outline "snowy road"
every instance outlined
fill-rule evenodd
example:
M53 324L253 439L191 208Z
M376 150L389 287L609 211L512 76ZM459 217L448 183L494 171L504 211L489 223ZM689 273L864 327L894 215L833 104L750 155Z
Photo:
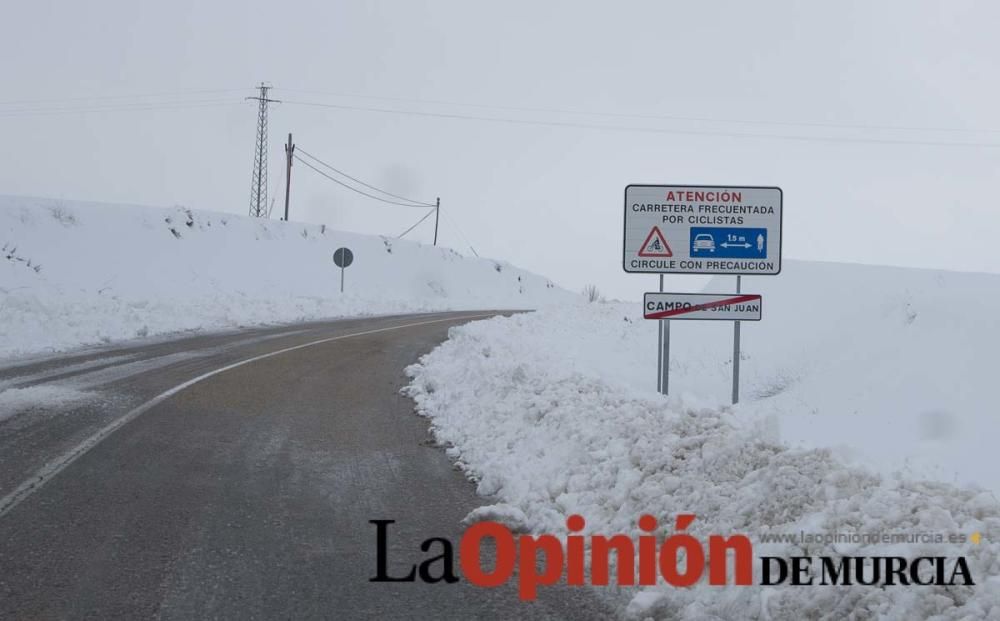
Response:
M428 537L446 537L457 543L464 515L485 502L429 438L426 421L412 414L413 403L398 393L406 381L402 369L443 340L449 328L484 314L464 312L357 319L165 341L131 348L98 350L0 368L0 618L363 618L601 618L603 609L583 590L546 589L534 604L521 604L513 586L482 590L468 584L370 583L375 571L375 531L369 519L394 519L391 570L422 560L418 544Z

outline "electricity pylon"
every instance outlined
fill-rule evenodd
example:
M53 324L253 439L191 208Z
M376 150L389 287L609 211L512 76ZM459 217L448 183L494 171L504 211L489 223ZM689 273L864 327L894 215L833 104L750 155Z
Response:
M247 97L246 100L257 100L259 104L256 141L251 189L251 196L249 214L253 217L268 217L267 192L267 182L268 120L268 103L278 103L279 100L268 99L268 92L272 87L262 82L259 87L260 93L258 97Z

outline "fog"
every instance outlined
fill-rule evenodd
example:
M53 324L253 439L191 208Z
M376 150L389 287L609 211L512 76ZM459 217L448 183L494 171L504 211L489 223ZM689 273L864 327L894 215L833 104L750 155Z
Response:
M593 282L607 295L632 300L656 286L656 276L625 275L621 267L623 191L628 183L774 185L784 189L784 258L999 272L1000 207L992 193L1000 177L1000 93L992 64L999 54L1000 5L972 2L904 2L772 3L356 1L289 3L173 1L169 3L40 1L7 4L0 46L0 133L0 193L186 207L247 214L256 125L255 86L263 80L273 85L270 115L270 191L278 218L284 193L284 143L290 131L300 149L372 185L427 203L441 197L440 244L513 262L575 290ZM361 232L398 236L427 210L388 205L346 190L296 162L292 173L291 218ZM674 290L697 290L703 277L668 277ZM433 235L432 217L406 237L429 243Z

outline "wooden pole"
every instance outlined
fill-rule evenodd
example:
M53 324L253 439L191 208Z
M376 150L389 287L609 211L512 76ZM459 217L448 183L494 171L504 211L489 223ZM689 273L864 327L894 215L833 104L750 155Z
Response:
M440 199L439 196L436 200L435 221L434 238L433 245L435 246L437 245L438 233L439 213L440 209Z
M291 174L292 162L295 146L292 141L292 134L289 133L288 138L288 142L285 146L286 156L286 188L284 210L284 219L287 223L289 219L290 178Z

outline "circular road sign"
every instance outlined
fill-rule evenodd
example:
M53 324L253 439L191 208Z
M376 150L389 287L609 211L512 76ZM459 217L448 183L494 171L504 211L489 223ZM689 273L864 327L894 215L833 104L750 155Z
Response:
M351 250L345 247L341 247L334 252L333 259L337 267L345 268L351 265L353 261L353 254Z

